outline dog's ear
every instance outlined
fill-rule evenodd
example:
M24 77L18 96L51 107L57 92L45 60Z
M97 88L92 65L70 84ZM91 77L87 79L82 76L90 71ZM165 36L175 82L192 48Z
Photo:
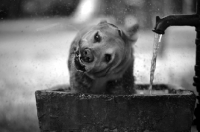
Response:
M118 31L120 36L126 41L132 42L133 43L137 41L138 36L137 35L139 28L139 24L134 24L133 26L126 28L124 28L124 31L120 30Z
M134 25L125 29L125 32L131 40L135 41L133 42L137 41L138 36L137 36L139 28L139 24L134 24Z
M103 24L107 23L107 20L101 20L99 24Z

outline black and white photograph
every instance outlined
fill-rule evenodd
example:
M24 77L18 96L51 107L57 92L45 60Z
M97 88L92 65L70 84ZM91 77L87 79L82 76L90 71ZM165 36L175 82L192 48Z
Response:
M200 89L200 0L0 0L0 132L200 132L200 99L199 95Z

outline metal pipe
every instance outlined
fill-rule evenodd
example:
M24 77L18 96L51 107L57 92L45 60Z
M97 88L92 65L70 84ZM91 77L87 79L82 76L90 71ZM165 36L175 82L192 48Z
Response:
M197 106L195 110L194 114L196 118L194 122L196 124L197 128L198 132L200 132L200 125L197 125L200 121L200 95L199 97L200 93L200 0L196 0L196 14L188 15L170 15L163 18L156 17L156 23L155 27L153 31L156 33L160 34L164 34L166 29L170 26L194 26L196 29L197 34L196 35L196 60L195 71L194 84L192 85L196 86L197 92L198 93L197 97L198 103L197 101Z
M200 26L197 26L196 29L197 34L196 35L196 42L195 40L196 46L196 64L194 70L195 68L195 75L193 79L194 79L194 81L193 85L196 86L197 94L198 92L197 101L198 101L197 104L194 114L196 118L194 122L194 124L196 124L197 128L198 132L200 132L200 125L198 125L197 124L199 124L200 118L200 95L199 97L200 93Z
M160 18L158 15L156 18L156 25L153 31L159 34L164 34L166 29L171 26L193 26L197 27L195 26L199 25L200 21L199 16L195 14L191 15L170 15L163 18Z

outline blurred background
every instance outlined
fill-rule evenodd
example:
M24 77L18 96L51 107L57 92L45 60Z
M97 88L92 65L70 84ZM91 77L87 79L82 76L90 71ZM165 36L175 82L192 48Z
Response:
M36 107L35 96L35 91L49 88L59 84L69 83L69 75L67 67L67 61L70 44L79 30L87 26L97 24L102 20L106 20L125 28L139 22L140 28L137 43L134 45L135 49L135 69L136 83L149 83L150 69L154 36L153 30L155 22L155 16L159 15L161 17L172 14L190 14L195 13L195 0L103 0L0 0L0 132L39 132ZM162 40L157 61L157 68L155 74L155 83L161 83L170 84L187 89L196 91L192 84L193 82L195 59L195 28L191 27L169 27Z

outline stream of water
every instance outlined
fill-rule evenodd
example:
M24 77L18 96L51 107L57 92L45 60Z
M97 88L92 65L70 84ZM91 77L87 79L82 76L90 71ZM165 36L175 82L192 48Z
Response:
M153 54L151 62L150 78L150 82L149 91L151 95L152 85L153 87L154 74L156 67L156 63L157 55L160 43L161 43L162 34L157 34L155 33L154 37L153 50Z

